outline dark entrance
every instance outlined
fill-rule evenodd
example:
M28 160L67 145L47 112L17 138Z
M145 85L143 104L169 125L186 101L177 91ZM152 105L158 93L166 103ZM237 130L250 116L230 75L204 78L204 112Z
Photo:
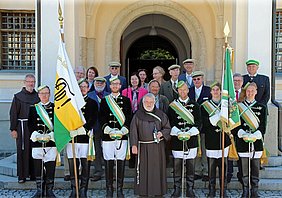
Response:
M179 57L177 52L173 44L168 40L163 37L157 36L144 36L135 41L131 46L128 51L126 57L126 65L128 69L126 76L127 76L141 68L148 70L148 80L152 80L152 71L155 66L160 66L166 71L166 75L164 77L165 80L168 80L170 77L167 69L170 65L174 64L178 64Z

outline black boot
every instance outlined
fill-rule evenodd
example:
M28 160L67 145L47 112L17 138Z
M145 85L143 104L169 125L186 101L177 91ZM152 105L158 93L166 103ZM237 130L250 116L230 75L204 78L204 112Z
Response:
M186 162L186 197L193 198L195 197L194 190L193 191L194 185L194 159L187 159Z
M70 196L70 198L75 198L76 196L76 184L75 180L74 167L74 162L73 158L69 158L68 160L69 164L70 177L71 187L71 191L72 189ZM79 175L79 162L77 158L76 160L76 165L77 175Z
M258 189L259 177L260 163L260 159L252 159L251 166L251 196L252 198L256 198L261 197L258 194Z
M212 158L208 158L208 163L209 179L209 190L208 197L211 198L215 197L216 195L216 188L215 190L216 182L216 159Z
M174 190L171 196L172 197L180 197L181 195L181 181L182 179L181 175L182 171L181 172L182 168L182 159L179 159L175 158L174 161L173 168L174 184Z
M82 170L80 180L81 181L80 185L79 194L80 198L86 198L87 196L88 185L90 169L89 170L90 166L88 165L92 163L89 161L87 161L87 158L81 158L81 162Z
M36 193L31 197L34 198L39 198L44 197L44 193L43 188L44 190L43 185L44 185L43 183L43 179L40 178L42 177L36 177L36 186L37 190Z
M249 196L249 180L248 176L249 172L248 168L249 170L248 163L249 163L248 160L250 159L243 157L241 158L241 162L242 178L242 184L243 192L241 197L244 198L248 198Z
M54 161L50 161L45 163L46 173L46 180L45 178L46 186L46 197L50 198L54 198L56 197L54 193L53 194L54 180L55 170L56 162Z
M117 197L124 198L123 189L124 174L125 166L125 160L117 160L117 167L116 167L118 171L116 172L118 172L117 183L117 188L118 186L117 193Z
M112 160L105 160L105 169L106 185L106 197L109 198L113 197L113 173L114 161Z

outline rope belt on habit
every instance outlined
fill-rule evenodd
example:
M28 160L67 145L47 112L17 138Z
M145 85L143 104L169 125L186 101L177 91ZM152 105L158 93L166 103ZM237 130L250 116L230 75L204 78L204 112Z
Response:
M154 141L138 141L138 149L137 168L136 167L137 177L136 175L137 179L136 177L137 182L137 186L140 182L140 173L139 169L140 165L140 145L143 144L148 144L157 143ZM160 142L165 139L163 138L158 141Z
M24 150L24 127L23 122L28 121L28 119L18 119L19 122L20 120L21 125L22 139L22 150Z

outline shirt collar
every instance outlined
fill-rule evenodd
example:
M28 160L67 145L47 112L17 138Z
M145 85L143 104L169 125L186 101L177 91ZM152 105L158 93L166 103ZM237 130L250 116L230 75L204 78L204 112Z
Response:
M177 99L181 102L185 103L185 104L189 101L189 97L186 98L188 99L182 100L179 96L179 99Z

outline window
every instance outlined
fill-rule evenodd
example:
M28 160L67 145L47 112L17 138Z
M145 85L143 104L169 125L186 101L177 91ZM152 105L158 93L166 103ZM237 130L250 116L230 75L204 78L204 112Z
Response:
M35 67L35 15L34 11L18 11L4 10L0 10L0 36L1 46L0 50L1 54L0 63L0 71L15 71L17 72L22 71L26 72L30 71L34 71Z
M275 40L275 66L274 64L276 73L282 73L282 10L277 10L276 15L276 23Z

